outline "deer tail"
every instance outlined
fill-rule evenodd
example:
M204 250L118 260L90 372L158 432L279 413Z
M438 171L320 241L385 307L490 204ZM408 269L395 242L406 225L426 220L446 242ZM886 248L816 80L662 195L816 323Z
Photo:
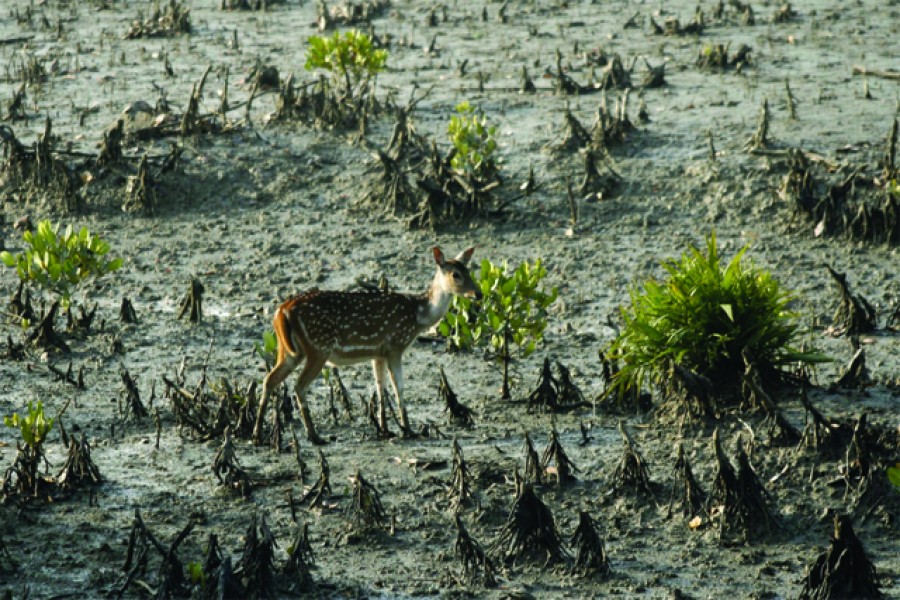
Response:
M286 353L295 356L299 353L294 344L294 337L287 311L284 306L278 307L273 322L273 326L278 342L278 362L281 363Z

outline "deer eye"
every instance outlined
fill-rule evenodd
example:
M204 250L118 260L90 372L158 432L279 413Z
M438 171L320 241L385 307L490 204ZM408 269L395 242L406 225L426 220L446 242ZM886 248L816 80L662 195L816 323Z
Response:
M457 272L454 272L453 275L454 280L459 280L461 279L461 275Z

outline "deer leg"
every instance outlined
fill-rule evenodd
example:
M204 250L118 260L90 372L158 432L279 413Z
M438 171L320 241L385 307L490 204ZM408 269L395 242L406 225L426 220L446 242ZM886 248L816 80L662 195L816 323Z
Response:
M272 393L296 368L303 356L295 356L288 354L284 354L265 378L263 384L263 392L257 412L256 420L253 432L253 440L256 445L260 444L261 440L261 430L264 418L265 411L269 398Z
M386 407L384 395L385 375L387 371L387 364L385 360L381 358L377 358L372 361L376 390L378 401L378 426L383 435L388 433L386 414Z
M404 432L409 432L409 426L407 414L402 400L403 374L401 360L401 356L395 356L388 359L388 368L393 391L396 397L401 426Z
M307 435L308 440L315 445L324 445L326 442L321 438L317 434L308 409L305 402L305 394L309 386L321 372L326 363L327 359L309 355L295 386L296 400Z

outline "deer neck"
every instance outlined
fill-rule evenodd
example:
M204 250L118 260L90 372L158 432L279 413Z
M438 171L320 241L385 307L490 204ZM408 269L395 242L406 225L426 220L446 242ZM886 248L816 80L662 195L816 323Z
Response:
M452 298L452 294L444 290L441 284L441 273L439 268L429 288L424 295L423 300L423 304L420 308L417 317L419 326L424 330L428 329L435 325L445 316Z

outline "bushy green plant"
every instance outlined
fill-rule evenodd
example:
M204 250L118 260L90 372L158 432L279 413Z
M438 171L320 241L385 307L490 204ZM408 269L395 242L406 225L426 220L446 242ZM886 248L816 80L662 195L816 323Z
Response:
M387 50L375 49L369 36L356 30L351 30L342 34L336 31L332 37L314 36L309 37L305 66L306 70L321 69L329 71L335 78L344 80L347 94L352 94L353 89L361 80L375 75L385 68L388 55Z
M764 374L777 376L779 369L789 364L819 362L827 359L820 354L800 352L792 347L800 333L796 316L787 308L794 297L767 272L742 259L749 247L743 247L725 266L721 263L714 231L707 239L707 249L705 254L692 245L679 261L670 260L661 263L669 277L665 281L649 280L631 291L631 306L621 310L625 326L611 345L611 355L620 361L620 371L614 376L612 389L620 393L645 391L649 385L665 381L673 365L679 365L710 379L718 390L735 390L748 361Z
M511 274L507 274L507 265L496 265L487 260L482 261L476 282L483 293L483 298L477 302L456 295L446 316L439 326L440 333L449 339L453 346L460 349L489 345L498 355L504 351L505 337L519 348L524 357L530 355L542 338L547 325L547 310L557 298L558 290L554 287L549 290L539 287L547 272L538 258L534 263L522 262Z
M482 111L472 106L467 100L457 105L455 109L457 114L452 116L448 128L448 134L455 151L451 160L451 165L453 169L461 173L472 174L478 177L489 177L497 171L497 164L494 157L497 144L495 138L497 126L488 126L487 118Z
M31 401L28 404L28 414L21 416L17 413L4 417L4 424L8 427L19 429L23 440L31 450L39 450L47 435L51 430L54 422L54 418L48 418L45 416L42 402L38 401L36 408Z
M110 245L99 237L91 234L85 226L76 233L70 225L63 234L59 234L60 224L55 226L48 220L42 220L34 231L24 231L23 240L28 247L25 251L14 255L7 251L0 252L0 259L6 266L15 268L21 280L35 283L49 292L59 295L63 305L68 305L74 288L82 281L91 277L96 278L119 269L122 265L122 258L108 259Z

